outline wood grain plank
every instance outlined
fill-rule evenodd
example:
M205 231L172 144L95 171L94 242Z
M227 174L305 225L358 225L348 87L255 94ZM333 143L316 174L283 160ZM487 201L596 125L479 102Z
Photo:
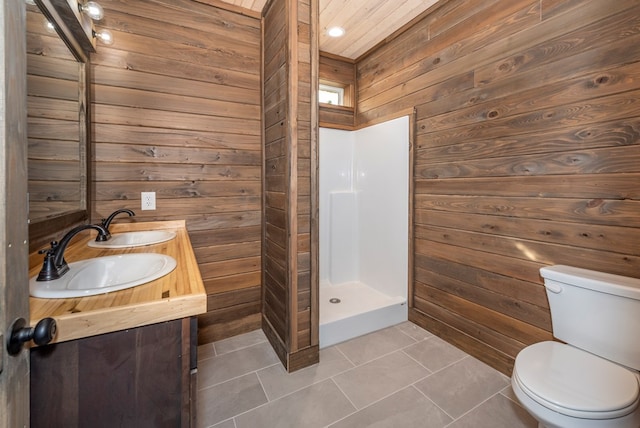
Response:
M583 199L564 198L550 199L519 197L512 198L506 197L449 196L425 197L424 199L421 195L416 197L416 205L420 208L445 211L452 213L469 213L528 219L551 220L577 223L572 226L578 228L578 224L587 224L632 227L638 227L640 222L634 214L638 208L638 202L629 200ZM419 222L425 220L424 214L418 211Z
M499 235L583 248L602 249L628 254L633 253L636 246L632 243L640 241L640 233L638 229L618 225L606 226L582 222L576 223L560 222L558 216L552 220L539 220L522 216L505 216L497 218L491 215L477 214L471 211L465 212L460 211L453 215L448 211L425 210L416 211L416 228L423 224L445 228L460 229L495 235Z
M537 197L556 198L580 198L593 199L592 203L587 201L585 207L602 203L601 199L625 199L636 200L640 199L640 191L634 183L640 177L636 174L627 174L623 176L616 174L596 174L588 175L509 177L499 181L494 178L476 178L465 180L441 180L437 179L423 180L415 180L417 194L459 195L476 196L484 195L491 196Z

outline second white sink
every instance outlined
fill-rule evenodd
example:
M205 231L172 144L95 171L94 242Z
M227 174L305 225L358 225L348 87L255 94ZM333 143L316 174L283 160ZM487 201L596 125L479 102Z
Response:
M115 234L107 241L102 242L90 241L88 245L91 247L102 248L110 248L114 249L119 248L126 248L157 244L173 239L177 236L175 232L163 230L152 230L150 231L139 231L119 233Z
M89 296L122 290L144 284L167 275L174 270L177 264L175 259L166 255L154 253L136 253L101 257L69 263L69 271L59 279L48 281L36 281L36 277L30 278L30 296L44 298L69 298Z

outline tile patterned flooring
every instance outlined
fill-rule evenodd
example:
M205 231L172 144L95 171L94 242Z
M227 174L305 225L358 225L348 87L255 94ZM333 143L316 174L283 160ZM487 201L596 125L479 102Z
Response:
M537 428L537 423L518 403L511 390L509 378L412 323L407 322L321 350L319 364L290 374L286 373L263 333L259 330L199 347L197 427L236 428L305 428L320 427L343 428L378 427L409 428Z

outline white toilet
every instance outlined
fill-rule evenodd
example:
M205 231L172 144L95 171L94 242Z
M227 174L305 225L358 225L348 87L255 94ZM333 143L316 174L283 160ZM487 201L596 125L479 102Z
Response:
M545 285L550 307L554 337L566 343L547 341L528 346L517 355L512 376L512 387L519 401L539 423L539 428L640 428L640 420L640 279L626 277L559 265L540 269Z

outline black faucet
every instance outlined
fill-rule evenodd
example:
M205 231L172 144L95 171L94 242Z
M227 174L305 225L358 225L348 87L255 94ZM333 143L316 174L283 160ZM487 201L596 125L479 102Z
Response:
M126 213L130 216L135 216L135 214L132 210L126 209L118 209L106 218L101 220L101 225L106 231L106 235L99 234L96 238L96 242L102 242L106 241L112 237L109 231L109 227L111 223L116 216L121 213Z
M91 224L87 224L78 226L67 233L59 242L55 241L51 242L51 248L38 251L41 254L45 254L43 266L36 280L39 281L49 281L57 279L63 276L69 269L64 257L64 252L70 241L75 235L83 230L92 228L98 231L98 236L106 236L108 232L102 226Z

